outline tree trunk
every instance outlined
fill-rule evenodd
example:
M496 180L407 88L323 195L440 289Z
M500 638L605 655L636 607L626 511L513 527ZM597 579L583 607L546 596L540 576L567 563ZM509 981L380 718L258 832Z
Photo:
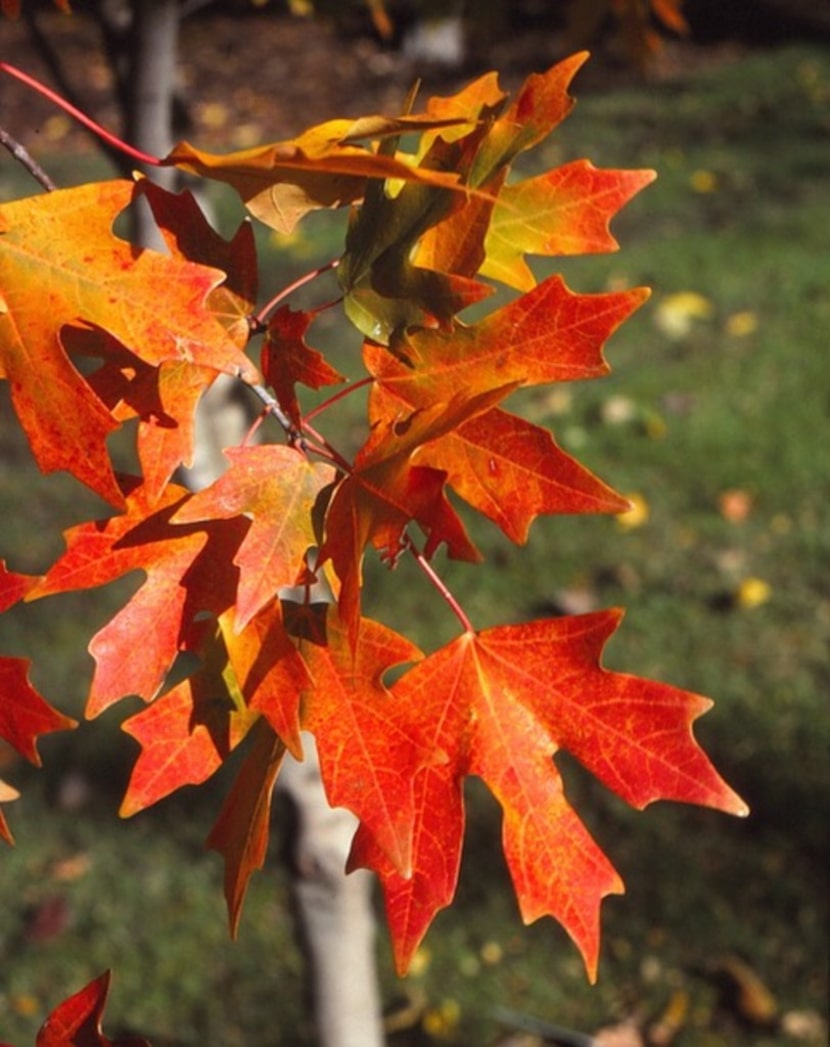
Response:
M180 16L177 0L136 0L132 6L127 91L126 137L129 142L145 152L158 157L166 156L173 144L173 113ZM141 199L135 208L134 239L138 244L166 251L146 201ZM150 167L143 172L165 188L172 190L176 186L177 173L175 169Z
M294 886L302 924L302 932L312 975L315 1015L321 1047L381 1047L383 1040L380 999L375 956L375 922L371 904L374 876L366 870L357 870L346 877L344 869L358 821L347 809L330 807L324 791L316 752L311 735L302 736L306 758L301 764L287 756L277 782L277 788L290 798L296 807L299 825L294 847Z

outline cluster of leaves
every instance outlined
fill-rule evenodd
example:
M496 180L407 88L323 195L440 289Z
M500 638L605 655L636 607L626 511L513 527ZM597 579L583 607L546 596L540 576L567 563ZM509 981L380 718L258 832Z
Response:
M464 825L462 779L480 775L503 806L503 846L524 920L550 914L565 926L596 976L601 899L622 889L620 878L569 805L552 756L566 748L616 793L639 808L661 797L745 812L695 741L691 726L709 700L666 685L602 669L600 654L622 615L616 610L475 630L429 562L441 545L457 560L481 560L454 504L458 498L521 544L538 514L622 511L625 500L559 448L550 433L504 408L503 403L519 387L602 376L604 343L648 295L640 288L597 294L575 294L557 274L537 284L526 258L613 250L608 221L654 174L598 169L583 159L525 179L507 179L516 158L544 140L570 111L569 84L586 56L577 55L527 80L511 101L488 74L451 97L431 98L423 114L328 121L290 140L220 156L181 143L160 163L232 185L256 220L287 232L312 211L347 206L351 220L337 271L344 313L363 335L364 380L349 384L307 340L316 312L291 310L281 292L257 310L257 262L250 223L227 242L209 227L191 196L170 194L146 180L92 183L3 204L0 210L0 374L9 382L14 409L42 471L67 470L112 506L112 516L71 528L64 552L42 577L0 572L0 608L145 572L145 582L89 645L96 664L86 711L93 718L127 695L139 695L148 706L123 724L140 747L121 812L127 816L214 774L237 746L245 755L207 842L224 856L226 898L235 931L250 874L265 860L271 791L285 753L302 758L302 731L315 735L328 799L360 819L349 864L374 868L383 885L398 967L404 971L436 912L451 901L457 881ZM410 640L361 613L362 561L373 550L391 566L412 554L461 622L457 639L425 656ZM222 373L254 389L283 440L230 448L224 475L196 494L173 482L174 472L193 458L193 417L199 398ZM0 658L0 736L35 764L39 736L74 725L31 687L25 660ZM354 388L369 387L366 441L350 461L313 426ZM139 197L150 205L169 253L137 249L112 233L114 220ZM120 475L111 463L106 439L125 424L134 427L138 475ZM513 299L471 323L459 315L491 294L494 281L515 291ZM299 386L339 388L311 417L301 409ZM250 361L251 343L261 336L260 369Z

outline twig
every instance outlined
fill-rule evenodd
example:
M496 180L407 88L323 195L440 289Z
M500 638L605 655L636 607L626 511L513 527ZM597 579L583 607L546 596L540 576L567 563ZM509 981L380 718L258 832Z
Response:
M443 581L421 551L417 547L408 533L404 533L402 541L403 546L413 555L419 566L426 575L431 583L438 591L458 619L466 633L474 633L475 629L461 606Z
M284 430L290 441L294 445L304 449L304 442L301 434L281 408L275 397L262 385L258 383L247 381L239 374L240 380L244 382L255 394L265 406L267 412L273 416Z
M313 408L303 418L304 425L322 413L342 399L363 388L374 383L375 379L371 376L367 376L341 389L330 397Z
M11 154L48 192L57 189L55 184L44 170L34 159L23 145L4 129L0 127L0 142Z
M269 314L275 309L278 304L297 290L326 272L337 268L340 262L339 257L303 275L286 287L282 289L267 303L259 311L253 319L254 330L261 331L266 327Z
M505 1025L544 1038L546 1042L564 1047L600 1047L596 1038L588 1034L567 1028L499 1006L494 1008L491 1013L496 1020Z
M128 144L104 128L90 117L33 77L7 62L0 62L0 70L16 78L51 101L84 126L91 130L111 147L139 162L151 166L161 166L161 160Z

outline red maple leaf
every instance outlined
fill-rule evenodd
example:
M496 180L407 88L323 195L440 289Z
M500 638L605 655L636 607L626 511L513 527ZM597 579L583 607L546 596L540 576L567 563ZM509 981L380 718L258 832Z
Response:
M395 706L382 678L394 666L419 660L421 652L409 641L379 623L366 619L360 624L360 642L355 650L350 642L347 628L332 605L321 605L315 632L300 646L314 683L304 692L302 726L315 735L327 797L332 806L345 806L359 817L391 864L406 876L411 866L411 841L414 812L412 785L418 767L434 758L434 753L423 744L421 737L396 716Z
M285 753L285 746L262 718L252 729L253 741L214 826L207 839L206 846L222 854L225 860L224 890L230 918L231 934L236 934L247 885L252 872L262 867L266 855L270 829L270 811L274 784Z
M380 551L389 563L394 563L405 546L404 534L409 521L416 521L428 535L425 551L428 558L444 542L451 557L474 562L481 557L469 538L462 522L445 495L446 473L413 463L413 453L418 447L451 431L466 419L487 408L501 393L497 391L470 398L459 396L422 410L407 411L405 416L379 420L356 457L351 471L335 490L327 513L325 539L320 552L321 563L330 558L341 584L339 599L340 612L355 637L359 610L359 594L362 583L362 556L369 543Z
M273 389L282 409L299 430L301 426L301 412L294 386L299 383L313 390L345 381L344 377L327 363L324 356L306 343L305 336L315 315L301 311L293 311L286 305L275 312L268 322L267 334L261 352L261 369L266 380Z
M148 1041L138 1036L119 1037L116 1041L110 1039L102 1032L102 1018L110 983L110 972L106 971L72 996L65 1000L53 1010L43 1024L37 1035L35 1047L150 1047Z
M135 570L143 570L147 580L116 616L94 636L89 646L97 665L87 706L87 716L94 717L123 696L134 693L149 702L158 692L179 651L198 649L206 624L198 617L207 612L215 617L234 604L238 573L231 560L249 524L241 518L198 525L176 526L169 520L188 493L171 484L158 502L146 489L133 483L126 488L127 513L101 522L82 524L65 533L66 551L28 595L32 598L103 585Z
M334 469L329 465L311 462L297 450L279 445L256 445L229 449L226 453L230 463L229 469L209 487L197 493L173 515L173 522L190 523L250 517L251 525L232 561L240 568L239 590L236 600L236 628L241 629L284 586L293 586L305 572L305 553L316 544L311 510L320 494L334 480Z
M551 757L560 748L568 750L612 790L639 809L660 798L703 804L737 814L747 813L745 805L721 780L692 736L691 723L712 704L706 699L669 686L601 669L600 652L621 618L619 612L607 611L589 615L494 628L478 634L468 633L416 665L392 689L401 718L413 718L436 752L446 753L447 761L421 768L415 783L417 812L411 880L403 878L379 852L369 832L362 828L355 842L353 863L372 865L382 876L398 966L404 970L436 911L451 902L457 879L463 830L462 779L469 774L480 775L500 802L504 814L503 843L523 917L528 923L547 913L560 921L581 950L590 976L595 978L599 944L599 905L605 895L622 890L620 879L570 807Z

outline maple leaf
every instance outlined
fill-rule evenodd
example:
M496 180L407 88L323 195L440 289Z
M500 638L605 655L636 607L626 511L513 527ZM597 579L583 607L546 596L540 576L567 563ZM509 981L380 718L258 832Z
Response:
M186 785L197 785L209 779L264 715L271 734L276 734L283 749L287 745L298 758L302 752L299 737L299 710L301 691L310 684L309 671L283 628L280 606L275 600L240 633L233 631L231 613L220 615L217 629L201 647L202 666L187 678L154 700L151 706L126 720L122 729L141 745L120 812L126 818Z
M312 682L308 669L285 628L280 602L274 600L260 611L242 630L238 630L232 613L220 616L219 623L238 690L248 708L262 714L276 735L296 759L302 758L300 711L301 694Z
M523 258L524 253L543 256L568 255L613 251L619 246L609 230L609 221L631 197L656 178L655 172L647 170L598 170L587 160L579 160L532 178L504 187L493 210L485 242L485 256L479 272L521 290L528 290L536 285L536 279Z
M270 811L274 784L285 753L285 746L261 718L252 730L253 744L246 757L206 842L206 846L220 853L225 859L224 890L230 918L231 933L235 937L249 879L253 872L263 866L266 855L270 828Z
M165 362L155 368L110 345L106 362L86 378L90 386L120 424L137 417L136 449L141 466L148 504L158 501L177 467L192 466L195 446L194 421L199 400L218 376L216 369L185 362ZM94 356L103 336L101 332L82 332L69 329L63 334L68 348Z
M25 659L0 656L0 739L8 743L21 755L37 766L42 765L36 742L43 734L74 728L77 722L53 708L32 686L28 677L30 662ZM0 614L25 597L38 579L9 571L0 559ZM20 794L0 778L0 804L12 801ZM0 810L0 837L10 844L14 839Z
M497 310L478 322L467 326L457 321L450 331L421 330L399 334L388 349L368 341L364 346L364 361L369 372L401 401L415 408L451 400L463 389L471 396L502 388L505 396L517 386L600 377L609 371L601 349L612 333L649 296L646 288L599 294L577 294L569 290L561 276L555 274L524 295Z
M106 971L53 1010L43 1024L37 1035L35 1047L151 1047L145 1039L135 1036L120 1037L116 1040L111 1040L102 1033L102 1018L108 994L111 977L110 972Z
M357 834L351 864L368 864L378 870L384 883L398 966L404 970L436 910L450 901L455 889L463 829L462 778L471 774L482 777L503 807L503 846L525 922L549 913L560 921L582 952L590 978L595 978L599 944L599 905L604 895L621 891L622 882L568 804L552 756L560 747L570 752L612 790L638 809L660 798L701 804L744 815L747 807L719 777L693 738L690 724L712 704L708 700L670 686L601 669L600 651L620 620L621 612L605 611L589 615L498 627L477 634L467 633L416 665L391 688L401 717L415 716L435 750L445 753L448 761L420 769L415 785L418 809L413 848L413 877L406 881L381 858L367 832Z
M65 533L66 551L27 595L31 598L103 585L137 569L145 572L146 581L120 612L92 638L89 648L97 664L87 705L87 715L92 718L125 695L136 694L149 702L158 692L179 651L198 649L206 624L198 618L206 612L216 617L233 604L239 575L230 560L249 525L247 520L214 521L200 525L174 526L169 520L188 493L175 485L168 485L161 499L150 498L142 485L134 483L126 489L127 513L106 520L78 525Z
M469 504L495 522L512 541L523 544L527 539L530 524L539 514L604 512L618 513L628 509L629 503L557 446L550 432L500 409L494 408L464 423L438 440L425 445L414 453L412 461L445 472L448 484Z
M134 765L120 813L125 818L153 804L185 785L198 785L210 778L246 735L259 717L242 702L234 702L234 690L225 675L228 659L224 644L217 638L206 648L204 664L198 671L157 698L145 709L126 720L121 728L139 743L141 751Z
M293 139L223 155L211 154L195 148L187 142L178 143L163 162L195 174L224 181L235 188L251 213L267 225L288 234L303 216L315 209L340 207L363 197L368 179L398 179L420 181L447 188L458 188L458 175L452 172L430 171L412 167L403 161L357 145L361 139L376 139L469 122L466 118L437 119L424 116L390 118L379 116L348 120L334 120L312 127Z
M527 79L511 105L502 113L495 83L482 79L468 102L464 91L455 99L430 100L428 112L452 114L459 103L492 107L492 116L471 162L464 168L465 182L484 191L464 201L456 199L448 216L425 233L418 246L414 262L468 276L479 273L526 291L537 282L522 257L526 253L550 255L612 250L617 244L608 232L608 221L638 190L655 176L649 171L599 171L586 161L577 161L516 184L504 185L515 156L541 142L568 114L574 104L567 87L587 56L583 52Z
M493 288L457 273L412 264L415 246L426 230L440 221L451 207L453 194L429 184L408 183L393 192L387 183L374 182L368 186L361 206L352 210L345 251L338 269L338 280L346 293L343 307L353 324L366 335L386 343L396 330L416 325L423 326L446 323L452 316L491 294ZM464 170L463 155L471 162L480 133L467 135L460 141L437 138L418 166L418 170Z
M240 348L244 348L250 336L249 318L255 307L258 285L258 263L254 230L250 221L243 221L230 241L226 240L213 229L191 192L171 193L148 179L139 179L135 193L146 198L166 245L174 257L218 270L225 274L225 280L209 292L206 301L214 315L218 318Z
M253 521L232 562L240 568L239 590L236 602L236 627L241 630L282 586L293 586L304 572L306 551L316 544L311 510L321 491L334 481L334 468L322 463L312 463L299 451L281 445L259 445L228 449L225 453L230 463L229 469L209 487L197 493L174 514L173 523L185 523L230 519L246 514Z
M402 875L409 875L411 860L411 841L414 812L412 782L419 767L437 758L416 733L400 722L382 677L391 667L419 660L423 655L410 641L375 621L364 619L360 626L360 642L355 650L350 642L347 624L342 621L333 605L321 605L314 633L305 632L301 650L314 682L304 691L302 725L315 736L326 795L331 805L349 808L361 821L385 856Z
M74 728L77 722L57 711L33 688L28 679L29 661L25 659L0 657L0 737L13 746L18 753L38 767L42 763L36 746L38 738L43 734ZM0 614L28 595L37 582L37 578L8 571L4 561L0 559Z
M29 659L0 657L0 737L14 747L19 753L36 766L41 766L41 759L36 747L38 738L44 734L73 728L77 725L75 720L62 714L44 700L28 680Z
M268 384L273 388L281 408L299 431L301 427L301 413L294 386L299 382L314 390L344 382L345 378L329 365L321 353L311 348L305 341L305 335L315 315L311 313L291 310L287 305L277 309L270 319L261 352L261 369Z
M574 100L567 92L574 77L589 56L583 51L572 55L541 73L530 74L517 92L510 105L495 122L476 161L474 184L486 184L498 170L510 164L520 152L529 150L541 142L568 116L574 105Z
M419 468L429 467L477 509L498 523L514 541L525 541L531 521L541 512L620 512L628 503L557 447L548 432L492 406L519 386L600 376L608 371L602 349L611 332L648 297L645 289L596 295L573 294L559 276L553 276L526 294L473 325L455 323L451 331L421 330L400 334L387 349L369 340L364 345L364 363L376 380L370 398L369 415L376 441L383 432L400 430L405 421L452 398L457 405L453 426L417 431L417 438L407 437L406 473L397 465L398 475L411 476ZM348 555L354 565L357 546L365 547L368 533L339 520L339 556L333 559L341 580L349 576L345 543L347 533L356 537L355 547ZM352 497L351 514L365 507L360 463L345 487ZM379 486L374 475L377 450L371 460L372 489ZM330 512L342 512L337 494ZM380 475L388 484L387 468Z
M8 570L4 560L0 558L0 613L5 611L24 598L37 582L37 577Z
M123 504L108 458L105 441L118 424L68 358L62 342L62 329L69 325L89 325L102 330L149 364L186 359L230 373L255 377L255 371L205 303L207 296L222 280L221 272L146 250L137 251L111 233L113 220L132 200L136 186L123 180L81 186L3 205L0 214L0 375L10 381L13 403L42 472L66 469L115 506Z

